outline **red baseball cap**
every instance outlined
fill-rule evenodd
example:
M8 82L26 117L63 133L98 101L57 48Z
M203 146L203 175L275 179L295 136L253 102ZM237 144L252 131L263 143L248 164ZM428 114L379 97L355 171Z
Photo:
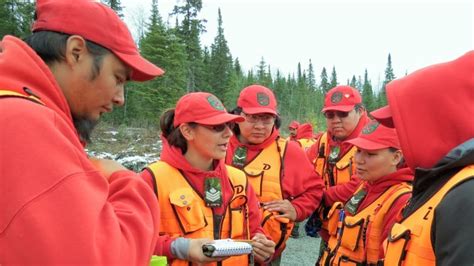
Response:
M131 79L137 81L144 81L149 80L164 73L164 71L147 60L140 55L136 45L126 25L112 9L98 1L88 0L37 0L36 7L36 13L37 17L32 26L32 32L43 31L51 31L74 35L80 35L86 39L104 47L108 49L127 65L132 69Z
M224 106L218 98L212 94L204 92L193 92L195 93L190 93L183 96L177 102L175 110L174 123L173 123L175 127L183 123L192 122L207 125L217 125L232 121L237 122L241 122L245 121L245 118L239 115L228 114Z
M321 112L324 112L332 110L337 111L348 112L352 110L356 104L360 104L362 102L362 98L359 92L355 89L349 86L341 85L343 86L337 86L328 91L325 97L324 107Z
M250 85L241 91L237 102L237 106L242 108L243 112L249 114L269 113L277 115L277 102L275 97L273 93L270 89L260 85Z
M373 112L370 113L372 116L374 118L383 125L387 127L393 128L395 127L393 121L392 116L391 109L388 105L373 111Z
M387 148L391 147L393 148L400 149L400 145L399 141L398 136L395 129L384 126L377 121L371 121L364 127L359 136L346 142L365 150L375 150Z
M288 127L290 129L298 129L299 125L300 125L298 121L295 120L291 122Z

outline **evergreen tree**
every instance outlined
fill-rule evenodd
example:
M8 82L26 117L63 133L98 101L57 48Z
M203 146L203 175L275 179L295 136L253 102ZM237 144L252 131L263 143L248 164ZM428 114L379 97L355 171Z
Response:
M387 65L385 71L385 79L383 83L381 92L379 98L379 104L380 106L384 106L387 104L386 95L386 85L391 81L395 79L395 76L393 72L391 57L391 55L389 52L388 56Z
M221 97L229 90L230 81L230 77L232 70L232 60L226 39L225 40L221 11L219 7L218 12L218 25L217 34L211 47L210 70L210 78L209 82L211 87L213 91L216 96Z
M33 21L34 10L35 8L34 1L30 0L0 0L0 38L6 35L12 35L21 38L25 37L31 34L31 25Z
M175 6L171 15L184 16L178 28L179 37L183 40L187 57L188 64L187 67L187 83L186 87L188 92L194 91L198 91L204 84L203 74L204 68L202 55L202 51L200 43L200 35L205 29L204 24L207 20L201 20L197 18L199 13L202 8L202 0L184 0L181 6Z
M123 19L123 8L120 0L105 0L104 3L111 7L117 14L119 17Z
M336 70L334 65L332 70L331 77L330 86L329 84L330 89L331 89L337 86L338 84Z
M376 103L375 101L371 83L368 77L368 72L366 68L364 76L364 80L362 92L362 96L363 102L368 111L371 111L375 109L376 107Z
M321 79L320 87L321 91L325 94L329 91L330 87L330 83L329 85L328 80L327 72L325 67L323 67L320 77Z
M316 80L313 66L310 58L309 63L308 70L307 81L307 85L309 90L314 91L315 91L317 87L316 84Z
M355 88L360 91L360 88L358 88L357 83L357 81L355 75L353 75L349 83L349 86L353 87L354 88Z

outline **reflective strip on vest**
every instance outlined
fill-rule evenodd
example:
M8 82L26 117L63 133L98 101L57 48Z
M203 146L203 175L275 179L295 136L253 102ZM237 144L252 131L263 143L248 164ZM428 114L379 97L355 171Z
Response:
M148 168L152 173L155 178L161 219L159 228L160 234L165 234L171 237L202 238L216 239L214 229L214 217L212 209L206 206L203 198L199 193L195 191L184 176L176 169L164 162L159 161L151 164ZM219 239L231 238L236 239L249 239L250 235L249 228L247 197L246 199L247 183L246 177L242 171L230 166L226 166L228 173L230 182L233 188L234 194L229 204L226 208L224 217L220 226ZM248 265L248 255L231 257L222 262L222 265ZM172 265L188 265L189 262L174 259ZM215 263L208 265L217 265Z
M400 223L396 223L391 230L387 242L385 260L385 265L435 265L435 256L431 240L431 231L435 210L441 201L450 190L458 184L468 179L474 178L474 164L464 168L455 175L434 194L428 201L407 217Z

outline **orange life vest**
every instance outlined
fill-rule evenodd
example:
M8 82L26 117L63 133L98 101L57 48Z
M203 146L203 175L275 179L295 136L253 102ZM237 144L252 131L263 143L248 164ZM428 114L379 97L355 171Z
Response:
M359 211L353 216L345 216L342 223L340 220L341 210L343 204L339 202L334 204L328 220L330 221L328 225L328 230L330 237L327 248L324 252L320 261L320 265L376 265L379 261L380 246L382 242L381 235L383 231L383 224L386 213L389 211L395 201L401 196L412 191L412 186L402 181L402 183L391 186L373 202L363 209ZM362 184L354 194L356 194L363 186Z
M389 234L385 247L385 265L436 265L435 256L431 240L431 230L434 217L434 213L438 205L448 192L458 184L468 179L474 178L474 164L464 168L456 174L433 195L428 201L407 217L400 223L395 223Z
M297 140L302 148L304 149L302 150L306 150L312 146L315 142L315 140L311 138L302 138Z
M283 162L287 141L283 139L278 139L269 146L262 150L253 160L243 167L243 169L258 198L261 203L283 199L282 184L283 167ZM285 218L275 218L276 213L270 212L261 208L262 214L262 226L265 232L270 236L276 244L275 250L282 251L294 225L294 223Z
M226 166L234 193L223 217L214 215L212 208L207 207L203 198L188 182L185 176L180 173L180 171L164 162L159 161L151 164L148 168L153 174L155 178L161 217L159 230L160 234L164 234L174 237L199 238L220 239L230 238L237 239L249 239L250 235L249 228L247 199L246 195L247 187L247 179L243 172L231 166ZM222 262L223 265L248 265L248 256L234 256ZM189 265L189 262L175 259L171 265ZM217 263L204 264L207 265L217 265Z
M327 159L329 155L330 151L328 141L327 139L328 135L326 131L318 140L318 145L317 156L314 162L315 171L321 176L323 180L326 187L327 188L331 186L345 183L350 181L351 176L355 171L355 163L353 162L353 158L357 149L355 145L344 154L342 156L334 166L330 167Z

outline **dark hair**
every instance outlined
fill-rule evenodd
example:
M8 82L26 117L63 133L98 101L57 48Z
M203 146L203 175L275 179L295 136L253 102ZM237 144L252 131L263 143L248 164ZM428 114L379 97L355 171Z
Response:
M40 57L45 63L49 65L55 62L60 62L64 60L65 56L67 40L72 35L51 31L38 31L27 37L24 40ZM103 58L103 57L111 52L102 46L90 41L86 40L86 47L93 57L93 67L91 80L95 79L99 75Z
M241 114L242 110L242 108L238 106L230 111L229 112L230 114L239 115ZM279 115L277 115L274 124L275 128L278 129L281 127L282 121ZM233 133L237 136L240 135L240 128L237 126L236 125L233 129Z
M364 110L366 110L365 105L364 107L363 103L359 103L354 106L354 110L359 113L360 113Z
M187 141L184 137L178 127L176 127L172 124L174 123L175 109L168 109L161 115L160 120L160 127L163 135L166 139L170 145L180 148L183 154L185 154L187 150ZM197 126L197 123L190 122L188 125L193 128Z

